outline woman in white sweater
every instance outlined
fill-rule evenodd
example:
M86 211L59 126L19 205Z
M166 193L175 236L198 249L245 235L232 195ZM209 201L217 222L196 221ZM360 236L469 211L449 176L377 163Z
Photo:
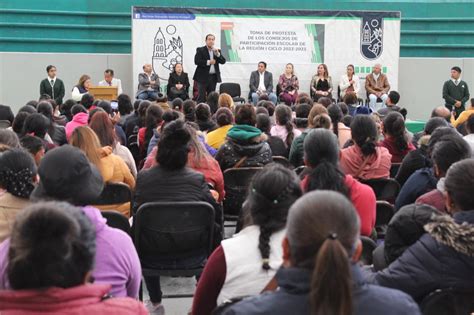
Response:
M83 95L88 93L89 88L91 85L91 77L85 74L80 77L78 84L72 89L72 93L71 97L74 101L78 102L81 101Z
M287 214L290 207L302 194L298 179L294 172L278 164L269 164L253 178L247 198L244 204L244 216L249 222L244 222L244 228L232 238L224 240L209 258L199 281L193 302L192 315L210 314L215 307L223 302L235 297L253 295L258 295L272 279L282 263L282 241L284 237Z
M347 66L346 74L342 75L341 78L339 86L340 88L340 97L342 98L349 92L354 92L357 96L360 90L360 82L359 77L355 75L354 66L351 64Z

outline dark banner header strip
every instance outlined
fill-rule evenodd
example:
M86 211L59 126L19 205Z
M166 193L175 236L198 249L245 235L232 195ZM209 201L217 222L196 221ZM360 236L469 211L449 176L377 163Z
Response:
M172 7L141 7L137 6L132 8L134 14L165 14L175 15L177 19L185 19L186 15L197 15L201 14L218 15L239 15L246 16L250 15L261 16L293 16L297 17L301 16L316 17L351 17L368 18L372 17L385 18L400 18L400 12L396 11L346 11L324 10L292 10L270 9L253 9L219 8L198 8L192 7L188 8Z

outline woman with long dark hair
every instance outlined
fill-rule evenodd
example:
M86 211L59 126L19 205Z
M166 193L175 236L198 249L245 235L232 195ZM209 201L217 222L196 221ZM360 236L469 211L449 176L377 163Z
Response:
M307 192L314 190L329 190L338 191L351 200L359 215L361 222L361 227L360 234L367 236L371 236L375 225L376 209L376 199L373 190L368 186L359 182L350 175L346 175L339 169L339 157L340 153L337 139L331 131L326 129L316 129L309 132L304 141L304 146L305 162L309 169L309 173L303 180L301 184L304 191Z
M324 97L328 97L326 98L332 99L332 92L333 88L331 76L329 75L328 68L326 64L320 64L317 69L317 73L313 77L310 84L311 93L314 101L318 102L319 98Z
M245 228L232 238L223 241L210 257L199 280L193 303L193 315L210 314L215 307L225 301L235 297L259 294L275 274L282 262L281 242L285 233L285 227L288 210L293 203L301 196L301 192L296 175L290 170L278 164L269 164L253 178L245 204L245 209L250 222Z
M351 129L345 126L342 122L343 114L341 108L338 104L332 104L327 107L329 117L331 118L331 127L334 133L338 138L340 147L343 148L346 144L351 138Z
M278 287L276 291L242 301L220 313L226 315L249 315L264 314L281 315L285 314L338 315L355 315L378 314L392 315L401 314L421 314L417 305L407 294L400 291L366 284L361 270L357 263L361 255L362 245L359 239L359 222L356 211L347 199L339 193L331 191L317 191L305 195L293 204L288 215L286 236L283 241L283 266L277 273L275 279Z
M301 131L295 128L292 121L293 121L292 116L292 112L291 108L285 105L278 105L275 109L275 115L276 125L271 128L270 133L273 136L277 136L283 140L287 148L287 152L285 157L288 157L292 142L297 137L301 135Z
M392 156L392 163L401 163L404 157L411 151L416 149L414 145L409 141L406 130L405 125L404 117L400 113L396 112L391 112L384 118L383 122L383 126L382 130L384 135L384 140L380 142L380 146L387 148Z
M378 136L376 124L370 116L364 115L358 115L353 118L351 125L351 134L354 144L347 148L341 150L340 165L344 173L360 179L366 180L376 178L387 178L390 176L391 160L392 157L386 148L377 146L377 140Z
M173 68L173 72L170 73L167 86L167 96L169 101L175 100L173 99L178 98L185 100L189 98L189 89L190 85L189 81L188 74L184 72L182 63L176 63Z
M137 174L137 170L135 162L133 157L129 149L121 144L117 139L114 126L109 116L106 112L99 112L92 116L89 126L96 134L99 140L102 147L110 147L113 149L112 153L116 155L122 159L126 163L132 174L136 178Z

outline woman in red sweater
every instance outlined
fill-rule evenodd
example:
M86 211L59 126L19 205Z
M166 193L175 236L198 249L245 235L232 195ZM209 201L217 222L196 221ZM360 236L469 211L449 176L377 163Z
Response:
M340 154L337 137L331 131L324 129L313 129L306 137L304 143L304 153L306 166L310 168L310 173L305 177L301 183L303 191L307 192L320 189L338 191L351 200L359 215L361 223L361 235L370 236L375 225L376 211L376 198L372 188L359 182L350 175L346 175L339 169L339 154Z
M384 136L384 140L378 144L381 146L387 148L392 157L391 163L401 163L404 157L411 151L416 149L414 145L409 141L405 127L405 123L404 118L400 113L396 112L391 112L384 119L382 128Z

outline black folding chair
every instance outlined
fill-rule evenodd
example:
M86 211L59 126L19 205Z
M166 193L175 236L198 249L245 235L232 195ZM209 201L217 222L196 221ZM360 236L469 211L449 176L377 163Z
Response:
M395 178L402 163L392 163L390 170L390 178Z
M131 202L132 196L129 186L123 183L107 183L104 188L101 194L98 198L94 203L94 205L103 205L122 204L127 202Z
M372 254L374 250L375 250L377 246L375 242L371 238L364 236L360 236L360 239L362 243L362 253L361 258L360 260L363 265L371 265L373 261L373 257Z
M230 221L237 221L241 213L242 205L246 198L249 186L254 175L263 168L261 167L243 167L241 168L233 168L225 170L223 174L226 194L223 204L224 215L224 219Z
M360 180L361 182L370 186L373 190L376 196L377 200L387 201L393 204L400 190L400 184L395 180L390 178L386 179L385 177L380 179Z
M439 289L431 293L423 299L420 305L421 310L424 315L468 315L474 313L474 290L461 290L450 288L445 289Z
M130 135L127 140L127 146L131 153L134 159L136 166L138 167L140 163L141 159L140 155L140 151L138 141L138 135L139 134L135 133L131 135Z
M199 276L202 272L206 259L211 253L214 247L215 214L214 209L209 203L198 201L191 202L152 202L141 205L134 217L134 243L141 262L143 276L159 276L186 277ZM186 268L174 268L169 266L179 265L180 259L188 259L197 258L195 265L190 265ZM192 297L192 294L181 294L166 297ZM159 265L164 259L168 263ZM140 300L142 300L142 291L140 287ZM200 257L204 257L202 261L198 261Z
M285 168L292 169L290 170L294 169L294 167L291 163L286 157L282 156L273 156L272 159L274 163L277 163L285 167Z
M376 220L375 227L377 234L377 238L381 239L385 238L387 227L391 219L395 213L395 210L393 205L386 201L377 201L376 204Z
M225 93L229 94L233 99L235 103L236 102L245 103L245 98L241 97L241 89L240 84L236 83L221 83L219 87L219 92L220 94Z
M104 210L106 211L101 211L102 216L107 220L107 225L111 227L119 229L130 235L130 230L131 230L129 221L124 215L117 211L111 210Z

